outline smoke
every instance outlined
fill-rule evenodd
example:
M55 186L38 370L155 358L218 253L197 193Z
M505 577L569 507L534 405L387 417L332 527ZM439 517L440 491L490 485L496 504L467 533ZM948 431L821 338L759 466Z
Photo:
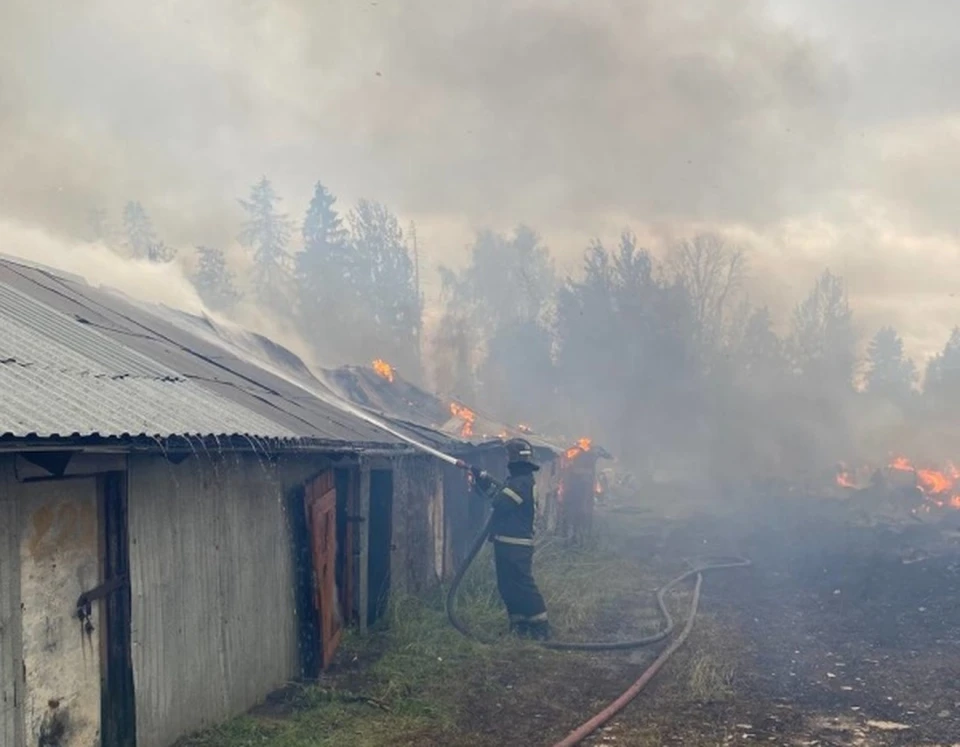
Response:
M16 0L3 6L3 139L14 143L0 162L4 201L32 215L77 226L87 207L137 197L171 220L174 210L193 208L168 226L175 242L202 230L217 234L236 190L264 171L298 193L321 174L350 197L369 192L415 214L457 215L471 222L523 219L569 229L621 211L640 219L729 218L762 222L804 208L840 174L828 144L843 92L831 64L801 37L773 25L760 2L667 4L530 0L493 6L474 0L365 3L216 1L197 7L181 0L153 6L112 0L90 0L65 7Z
M300 218L319 178L348 206L362 196L380 200L417 225L427 290L437 291L430 266L462 264L475 227L507 230L521 220L544 234L562 272L577 273L582 250L594 235L609 241L628 225L654 253L699 231L714 231L749 249L751 300L770 304L782 325L824 266L845 277L861 332L894 324L919 364L940 348L959 317L960 264L957 258L959 137L955 77L942 74L958 62L952 2L924 0L910 12L891 0L744 0L667 3L650 0L515 0L506 4L474 0L380 0L346 3L312 0L171 0L156 4L112 0L6 0L0 8L0 250L58 267L140 297L195 312L203 307L185 277L191 257L183 250L176 265L159 267L121 260L104 245L83 244L91 209L107 209L115 225L124 202L140 200L168 245L221 247L242 276L237 199L264 173L273 180L291 217ZM233 318L317 362L289 326L246 300Z
M205 306L184 269L188 260L181 255L172 263L155 263L122 256L119 249L102 243L73 240L33 226L29 226L13 221L0 219L0 254L81 277L89 284L123 292L132 302L150 305L158 304L199 316L207 316L225 326L240 325L275 341L291 350L309 365L318 366L330 362L319 359L316 347L307 344L293 328L290 322L262 312L255 303L248 301L240 303L231 311L229 319Z
M196 291L184 274L179 264L161 264L122 258L112 249L101 243L83 242L55 235L47 231L10 220L0 220L0 242L6 255L82 277L89 283L117 289L138 300L165 305L195 314L205 313L205 308Z
M0 7L0 208L5 216L82 237L92 208L118 209L129 198L143 201L168 243L226 246L236 237L240 218L235 199L264 172L275 180L293 215L305 208L312 182L321 177L348 203L363 195L381 199L420 224L427 259L456 265L472 228L486 224L503 228L520 219L542 230L568 269L588 236L613 234L629 223L640 235L663 237L688 234L693 225L750 231L756 252L804 286L818 267L841 264L852 249L849 236L884 215L884 241L872 252L873 279L854 283L854 304L863 306L870 325L899 320L914 352L928 354L927 337L944 337L944 323L919 323L906 299L887 297L883 276L899 276L900 254L921 243L955 243L956 165L960 160L955 117L941 108L952 84L948 76L932 75L956 56L951 23L939 23L950 3L926 1L924 13L903 14L894 4L856 2L859 13L816 2L800 6L787 0L686 3L528 0L493 5L475 0L339 3L296 0L139 3L105 0L63 3L11 0ZM910 267L924 305L939 305L927 281L960 280L951 260ZM883 35L892 13L899 36Z

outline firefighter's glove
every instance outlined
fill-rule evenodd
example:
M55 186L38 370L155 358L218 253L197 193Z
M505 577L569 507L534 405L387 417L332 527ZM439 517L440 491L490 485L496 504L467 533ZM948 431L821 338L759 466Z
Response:
M489 492L494 485L494 481L487 472L475 467L471 467L471 473L473 477L474 483L479 491L486 493Z

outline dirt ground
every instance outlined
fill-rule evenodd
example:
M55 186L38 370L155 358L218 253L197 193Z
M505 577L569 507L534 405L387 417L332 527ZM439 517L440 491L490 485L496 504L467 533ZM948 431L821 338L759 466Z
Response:
M864 526L852 521L848 512L825 504L812 511L809 503L783 502L722 519L703 516L668 525L655 555L743 553L755 563L750 569L716 573L705 580L703 601L716 651L726 645L737 660L731 692L714 702L685 695L676 685L695 664L703 627L657 682L593 743L685 745L753 744L802 745L960 745L960 534L948 527L913 524Z
M593 616L582 636L614 638L635 635L638 625L652 625L651 595L656 586L683 569L685 561L700 556L742 554L754 561L751 568L716 572L705 577L700 615L692 636L644 693L587 744L701 747L738 744L952 747L960 742L960 532L913 522L867 527L842 507L791 500L762 502L721 516L707 512L670 520L650 514L608 516L605 523L623 563L614 571L597 563L597 587L611 574L638 579L631 594L618 593ZM383 651L367 642L345 650L339 668L319 684L321 693L275 700L236 727L191 742L218 747L342 744L439 745L551 745L622 691L641 673L660 649L589 655L551 652L511 640L496 648L468 646L438 626L435 643L425 644L423 631L403 642L382 640ZM672 607L682 619L689 601L689 588L673 597ZM563 609L562 581L551 580L552 609ZM426 612L432 624L443 625L438 609ZM344 698L336 693L376 693L376 697ZM298 727L277 726L293 718ZM575 628L575 618L560 623Z

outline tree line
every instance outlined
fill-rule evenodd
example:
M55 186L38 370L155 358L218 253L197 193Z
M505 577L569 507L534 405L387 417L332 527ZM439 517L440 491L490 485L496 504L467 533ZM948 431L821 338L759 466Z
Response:
M362 362L370 356L385 358L414 375L420 365L420 344L423 310L413 258L398 217L381 203L363 199L343 216L329 190L318 181L305 216L298 223L281 210L282 201L270 180L264 177L251 187L248 196L238 201L244 217L237 240L252 260L249 275L242 284L228 262L222 247L196 246L196 265L191 279L204 303L213 310L228 311L242 300L252 301L268 315L294 321L305 339L329 362ZM130 202L123 208L119 239L122 246L132 258L154 262L171 262L177 254L159 239L149 215L139 202ZM109 229L103 211L91 216L91 237L96 240L108 238ZM299 251L292 250L295 233L299 233Z
M561 278L550 252L534 229L521 225L510 233L478 230L462 270L441 267L441 317L429 342L422 339L424 310L410 238L397 216L382 204L365 199L341 214L335 196L319 181L305 215L298 223L284 213L271 182L263 177L240 203L245 218L238 239L252 260L247 286L260 306L295 320L307 341L334 362L362 362L385 357L412 381L428 374L438 389L512 423L532 423L545 432L594 436L638 470L735 481L741 476L787 476L823 468L863 451L891 448L904 431L942 433L955 419L960 393L960 327L920 375L895 328L877 330L861 355L862 344L843 279L825 268L788 320L776 320L768 307L751 302L748 255L717 234L698 234L671 247L659 260L626 230L612 246L596 239L584 249L580 274ZM228 310L242 295L221 249L198 246L194 285L211 308ZM159 240L143 206L133 201L122 210L124 244L132 256L156 262L171 261L174 252ZM299 232L299 252L290 249L295 232Z

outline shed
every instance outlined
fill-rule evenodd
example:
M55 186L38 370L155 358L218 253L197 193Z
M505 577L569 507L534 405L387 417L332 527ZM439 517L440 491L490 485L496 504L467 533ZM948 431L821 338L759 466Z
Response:
M538 525L541 531L555 531L560 520L561 476L563 447L523 426L508 425L487 416L471 405L458 400L446 400L415 385L384 361L376 361L370 366L348 366L321 372L322 378L341 396L359 406L410 427L422 428L431 433L439 432L470 445L469 456L471 463L495 475L506 474L506 456L503 446L505 440L515 437L526 438L532 445L540 468L536 485ZM448 537L444 567L453 570L464 557L485 518L485 504L471 497L471 489L465 476L455 468L443 464L445 507Z
M471 405L458 400L445 400L414 385L385 361L375 361L370 367L350 366L323 372L323 377L338 394L360 406L411 426L416 425L466 441L474 446L471 457L476 465L494 474L506 473L506 460L501 445L507 438L522 437L531 442L541 467L537 480L537 510L540 529L579 542L592 535L594 504L598 486L597 461L612 458L607 451L587 438L579 438L573 445L537 433L527 425L508 425L487 416ZM469 488L464 478L454 469L444 466L445 504L448 520L447 566L454 566L461 560L484 519L483 504L469 498Z
M380 421L344 404L290 352L262 337L131 299L52 270L0 257L0 745L15 747L42 744L82 747L98 744L167 747L182 736L242 713L289 680L315 674L333 653L343 624L365 626L379 614L392 589L421 590L442 576L447 542L441 467L436 459L414 452L398 434L419 436L456 453L470 445L419 425Z

